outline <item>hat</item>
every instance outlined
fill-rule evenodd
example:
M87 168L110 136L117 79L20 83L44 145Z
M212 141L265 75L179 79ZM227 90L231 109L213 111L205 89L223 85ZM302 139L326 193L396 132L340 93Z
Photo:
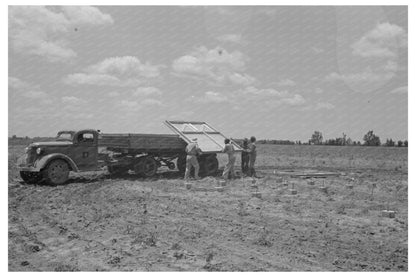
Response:
M197 141L199 139L195 138L192 138L191 141Z

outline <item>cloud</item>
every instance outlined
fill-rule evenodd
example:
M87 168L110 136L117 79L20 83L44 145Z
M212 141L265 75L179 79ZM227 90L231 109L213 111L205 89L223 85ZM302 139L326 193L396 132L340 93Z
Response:
M121 57L111 57L104 60L97 64L91 66L86 69L87 72L94 74L104 74L129 77L134 77L139 76L149 78L158 77L160 73L159 69L161 66L152 65L148 63L142 63L137 57L129 56L125 56Z
M321 48L316 47L312 47L311 49L315 54L319 54L324 52L325 51Z
M320 88L315 88L314 92L317 94L322 94L323 92L324 91Z
M320 102L316 104L315 109L316 110L320 110L324 109L329 110L336 108L335 107L334 105L328 102Z
M34 100L40 100L44 101L42 103L48 103L51 101L45 101L48 97L48 94L40 89L39 86L31 84L20 79L15 77L10 77L8 78L9 82L8 86L9 88L9 96L13 98L16 97L23 97L28 98Z
M407 94L408 92L408 86L401 86L403 87L399 87L395 89L390 92L392 94Z
M236 91L237 98L241 97L241 96L245 99L249 101L265 101L274 105L284 104L292 106L297 106L302 105L306 103L306 101L304 97L298 94L292 94L285 90L277 90L272 88L262 89L257 88L252 86Z
M197 77L211 83L218 85L226 85L228 84L246 86L255 83L255 78L245 73L244 72L248 59L245 55L238 51L235 51L230 53L219 47L210 50L205 47L200 47L188 55L186 55L174 60L172 67L174 72L180 76L191 77Z
M122 57L114 57L108 58L96 64L89 66L81 73L70 74L63 79L64 83L71 85L90 85L107 86L130 87L138 86L142 83L144 79L158 77L160 74L161 65L152 65L148 63L142 63L138 58L130 56L126 56Z
M71 85L88 85L109 86L123 86L123 84L120 79L116 77L104 74L94 74L78 73L74 73L76 74L71 74L65 77L64 79L64 83Z
M120 93L116 91L111 91L113 92L109 92L108 95L108 96L113 97L119 97L120 95Z
M110 15L101 13L98 8L85 6L72 7L68 6L52 8L41 6L9 6L9 37L11 46L16 52L28 55L33 55L42 57L51 62L67 62L76 56L76 52L69 47L69 42L63 36L76 26L95 26L108 24L112 24L113 20Z
M397 57L398 49L407 47L407 36L406 31L401 27L387 22L378 24L375 28L367 33L351 46L353 50L353 54L362 57L369 57L390 58Z
M246 42L242 39L242 35L240 34L223 34L225 35L218 36L217 39L218 40L222 42L229 42L237 44L242 44Z
M135 101L121 100L120 103L121 106L128 109L138 109L142 106L137 102Z
M209 92L205 92L204 97L200 100L201 102L210 103L220 103L227 102L228 100L227 96L218 92L208 91Z
M85 102L85 101L79 98L72 96L63 96L61 99L63 103L68 104L80 104Z
M159 100L151 98L147 98L149 99L145 99L138 101L121 100L119 103L119 105L123 108L127 109L129 111L136 111L148 106L163 106L163 103Z
M33 99L39 99L47 97L47 94L45 92L37 90L30 90L24 93L24 95L25 97Z
M290 79L283 79L277 82L274 82L272 83L278 86L295 86L296 84L297 83Z
M8 80L8 85L9 89L18 90L24 89L29 87L29 84L23 81L18 78L13 77L9 77Z
M319 103L314 103L310 105L308 105L302 108L302 110L307 111L313 111L326 110L330 110L335 109L335 106L332 104L328 102L317 102Z
M253 86L249 86L251 87L248 87L238 91L238 93L239 93L258 96L275 96L281 98L286 97L290 96L289 95L288 91L284 90L285 91L279 91L271 88L265 89L259 89Z
M151 96L162 95L162 93L158 88L154 87L140 87L136 89L137 90L133 92L133 95L137 97L147 96Z
M299 95L300 94L295 94L294 96L282 99L281 98L281 102L292 106L297 106L302 105L307 102L306 101L303 96Z
M99 9L95 7L85 6L62 6L61 8L63 12L68 19L73 25L78 24L84 24L97 25L112 24L115 22L110 15L102 13Z
M148 98L150 99L145 99L142 101L141 102L142 105L147 106L163 106L163 105L162 101L156 99Z
M369 67L362 71L357 73L340 74L335 72L333 72L325 76L324 80L329 82L334 81L342 81L350 85L358 85L367 83L369 84L374 83L385 82L389 80L394 76L394 72L390 70L392 69L391 65L388 61L387 65L378 71L374 71Z

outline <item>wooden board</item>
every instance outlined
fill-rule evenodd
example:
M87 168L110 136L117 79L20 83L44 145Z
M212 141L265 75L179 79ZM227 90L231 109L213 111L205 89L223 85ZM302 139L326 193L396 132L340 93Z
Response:
M173 151L171 150L183 151L186 146L186 142L177 135L144 134L101 134L99 138L99 146L123 149L123 148L128 149L152 150L153 151L157 150L162 151L166 150Z

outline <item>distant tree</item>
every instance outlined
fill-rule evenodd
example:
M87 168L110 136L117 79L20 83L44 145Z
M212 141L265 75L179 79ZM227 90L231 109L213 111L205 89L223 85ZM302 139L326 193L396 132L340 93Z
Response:
M14 135L13 134L12 139L16 139L17 137L18 136Z
M394 147L395 146L395 142L390 138L391 139L387 139L385 145L385 146L390 147Z
M320 145L323 143L323 136L321 132L317 131L315 131L312 135L310 142L311 144Z
M344 133L342 133L341 145L344 146L346 145L346 134Z
M403 145L403 143L400 139L397 144L398 144L398 147L402 147Z
M408 140L405 140L404 143L404 147L408 147Z
M347 145L353 145L353 142L351 138L348 138L345 143Z
M363 138L364 142L366 146L379 146L381 144L380 139L379 137L375 135L373 131L371 129Z

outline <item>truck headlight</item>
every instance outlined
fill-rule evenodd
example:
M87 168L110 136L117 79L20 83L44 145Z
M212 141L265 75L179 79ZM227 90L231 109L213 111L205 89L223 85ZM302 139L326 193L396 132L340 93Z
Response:
M42 150L39 146L36 150L36 152L39 156L42 152Z

